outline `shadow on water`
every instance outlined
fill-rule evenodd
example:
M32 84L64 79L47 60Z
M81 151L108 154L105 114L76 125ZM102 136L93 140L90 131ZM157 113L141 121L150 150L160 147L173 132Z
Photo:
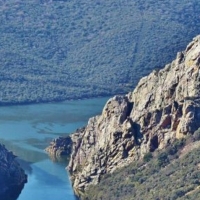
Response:
M16 158L17 162L19 163L21 167L26 173L27 174L32 174L33 168L32 170L31 164L33 163L29 162L28 162L20 158Z
M45 186L55 186L57 187L62 186L66 183L64 182L66 181L62 180L55 175L51 174L44 170L34 165L32 168L33 168L34 172L34 176L37 177L37 181L43 183L45 183ZM66 175L67 177L67 174Z
M28 142L25 141L26 143L19 143L19 141L10 141L2 139L0 139L0 143L5 145L5 147L11 151L18 157L20 157L20 159L31 163L38 162L47 159L48 156L46 154L43 150L40 150L31 145L27 144Z
M54 187L58 188L62 188L66 183L65 181L60 178L55 174L52 174L44 169L42 169L39 167L30 162L17 158L16 160L24 170L26 173L28 177L28 183L33 181L31 179L31 177L35 177L36 178L33 178L37 180L37 184L41 185L45 185L45 187L54 188ZM26 187L24 183L23 185L19 186L14 186L6 191L4 194L0 194L0 200L17 200L25 187ZM79 198L75 196L74 197L75 200L79 200ZM66 179L67 177L67 172L66 174Z

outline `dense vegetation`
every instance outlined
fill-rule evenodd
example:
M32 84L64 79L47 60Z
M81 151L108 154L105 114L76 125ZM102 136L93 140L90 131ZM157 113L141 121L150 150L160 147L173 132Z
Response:
M90 187L86 195L83 199L86 200L104 200L102 199L111 200L142 200L146 199L151 200L160 200L162 199L167 200L184 199L195 200L200 199L200 172L199 174L200 166L200 131L198 130L193 136L186 139L176 140L172 145L168 146L166 150L153 152L153 154L149 153L144 157L143 161L133 163L126 167L116 171L112 174L105 175L98 186L94 186Z
M0 103L24 103L81 98L101 95L109 95L119 93L123 93L131 90L140 78L150 72L154 68L159 68L174 58L177 51L183 50L188 42L195 36L200 33L200 2L197 0L186 1L168 0L157 1L153 0L136 0L132 1L108 0L86 0L31 0L27 1L17 0L0 0L0 46L0 68L1 72L0 81Z

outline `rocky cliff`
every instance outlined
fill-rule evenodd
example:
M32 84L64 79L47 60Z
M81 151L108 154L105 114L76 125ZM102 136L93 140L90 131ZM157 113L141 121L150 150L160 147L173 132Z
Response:
M13 155L13 153L8 151L4 146L0 144L0 199L3 200L16 200L21 191L24 185L27 181L27 177L24 172L21 168L17 161L15 160L16 156Z
M116 96L107 101L101 115L90 118L86 127L78 130L70 136L72 143L68 140L67 144L72 144L71 149L67 146L67 150L72 151L70 162L68 168L70 172L74 190L80 196L90 184L97 184L100 180L103 174L107 173L111 173L118 168L122 167L142 158L146 153L165 148L177 138L182 138L189 134L193 134L200 126L200 56L200 36L196 36L193 40L186 48L186 50L178 53L176 58L172 63L167 65L161 70L154 71L149 75L140 80L134 91L124 96ZM53 154L63 154L59 150L66 149L59 142L53 142L48 150Z
M193 40L187 47L185 51L178 53L176 58L172 63L165 66L163 70L154 71L149 75L141 79L134 91L124 96L116 96L110 99L106 104L101 115L89 119L87 126L83 129L79 130L71 136L73 142L71 158L68 168L71 174L73 185L75 192L79 194L84 191L91 184L97 184L100 180L103 174L112 172L116 169L128 164L141 158L148 152L152 152L158 149L162 149L172 142L176 138L180 138L184 137L188 134L193 134L196 129L200 126L200 58L200 36L196 36Z

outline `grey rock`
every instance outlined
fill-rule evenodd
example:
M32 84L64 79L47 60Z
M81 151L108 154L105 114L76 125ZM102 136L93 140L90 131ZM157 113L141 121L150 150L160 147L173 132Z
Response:
M84 130L77 132L73 138L74 147L72 153L71 159L68 168L71 174L74 190L83 192L91 184L97 184L102 174L107 173L111 173L117 169L143 157L148 152L163 148L175 139L184 137L188 134L193 134L196 129L200 126L200 115L198 114L200 110L200 75L199 71L200 51L200 36L198 36L187 46L186 50L177 54L177 58L170 64L166 65L165 68L159 71L154 71L149 75L141 79L134 91L124 96L116 96L110 99L106 104L101 115L91 118Z
M51 159L55 161L59 161L62 160L62 156L64 156L69 157L72 151L72 140L70 136L65 136L67 137L60 137L53 140L50 144L45 150L49 155Z
M72 151L68 169L71 175L74 190L80 196L87 188L90 184L98 184L103 174L112 172L117 169L127 165L142 158L146 153L165 148L171 142L176 138L182 138L189 134L193 134L200 126L200 48L200 36L196 36L193 40L187 47L185 51L178 53L176 58L171 64L167 64L164 68L158 71L154 70L151 74L141 79L135 89L131 92L124 96L118 95L108 100L103 110L101 115L90 118L86 127L77 131L71 135L72 143Z

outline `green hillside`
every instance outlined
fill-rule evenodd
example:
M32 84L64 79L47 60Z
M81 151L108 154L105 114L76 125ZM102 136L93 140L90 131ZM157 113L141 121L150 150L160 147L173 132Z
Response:
M142 200L146 199L151 200L195 200L200 199L200 150L200 133L198 130L193 136L186 139L177 140L165 150L152 153L154 154L149 153L145 155L144 159L139 162L134 162L128 166L118 170L111 174L106 174L98 185L90 187L83 200L104 200L102 199L111 200Z
M197 0L186 1L168 0L157 1L147 0L122 1L118 0L89 0L85 1L81 0L31 0L27 1L17 0L0 0L0 68L1 72L0 79L0 104L13 103L22 103L52 101L56 101L114 94L127 92L131 90L140 78L148 73L154 68L159 68L173 59L177 51L183 50L186 44L195 36L200 33L200 2Z

